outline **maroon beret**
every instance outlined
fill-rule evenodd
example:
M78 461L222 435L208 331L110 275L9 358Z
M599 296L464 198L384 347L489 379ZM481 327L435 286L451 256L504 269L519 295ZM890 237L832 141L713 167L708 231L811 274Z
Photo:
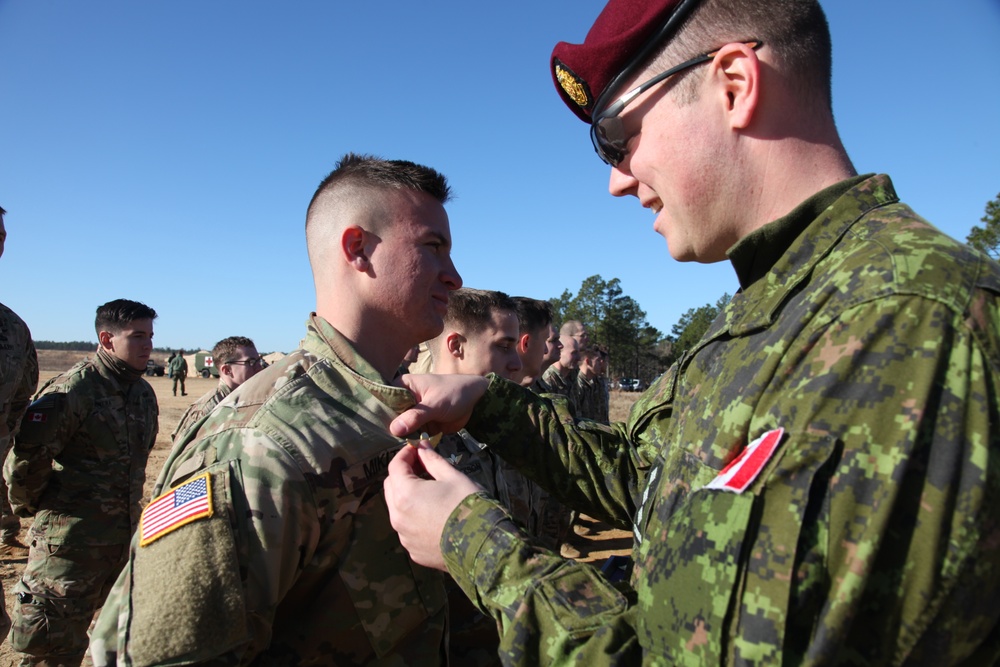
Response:
M673 35L699 0L610 0L591 28L582 44L558 43L552 52L551 62L553 79L564 101L583 121L590 122L593 111L606 105L608 97L645 62L651 54Z

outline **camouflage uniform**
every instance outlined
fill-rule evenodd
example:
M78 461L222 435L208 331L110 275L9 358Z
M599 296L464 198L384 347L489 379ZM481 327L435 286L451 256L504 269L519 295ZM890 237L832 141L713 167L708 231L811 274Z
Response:
M220 380L216 389L207 393L192 404L188 408L182 416L171 436L172 441L176 440L179 435L211 412L214 407L233 391L224 381Z
M183 433L158 478L155 494L168 487L193 488L199 477L207 482L212 510L191 521L163 524L163 532L150 538L145 524L132 543L127 564L94 627L90 651L96 665L182 663L221 659L228 664L302 664L443 665L446 604L442 573L413 564L390 525L382 487L388 462L404 443L388 434L388 422L414 402L410 392L387 384L330 324L313 315L302 348L254 376L222 401L196 431Z
M80 663L87 646L86 630L123 564L130 536L138 521L145 477L145 466L157 432L158 407L153 390L138 372L123 372L124 363L100 351L92 358L81 362L45 384L27 410L4 467L11 503L18 516L34 516L28 562L15 591L17 595L10 641L13 648L28 655L22 664L44 659L65 664Z
M609 402L606 389L600 378L587 378L581 373L577 375L575 391L575 401L578 417L608 423L609 419Z
M37 356L28 327L18 315L0 303L0 451L5 459L10 446L12 436L17 432L21 419L37 388L38 378ZM20 531L20 520L13 514L9 501L5 482L0 477L0 541L5 542L16 539Z
M469 496L448 520L442 544L450 572L503 626L501 649L508 663L611 664L996 664L1000 649L1000 266L942 234L899 202L887 176L858 177L822 191L787 216L744 238L729 253L742 287L697 345L638 399L626 423L604 427L585 420L573 427L552 414L553 404L495 378L466 428L588 513L636 532L631 587L612 587L595 570L532 547L498 506L481 495ZM770 456L742 458L724 474L719 473L764 435L778 446Z
M173 379L172 387L173 395L177 395L178 382L180 385L182 396L186 394L185 382L188 371L188 365L183 356L178 354L168 364L168 376Z
M556 366L552 365L543 374L542 381L549 389L549 393L561 394L571 399L575 396L575 383L576 371L571 371L567 377L563 377Z
M0 303L0 452L5 457L9 449L12 435L16 434L22 417L37 387L38 377L38 366L36 353L28 327L12 310ZM20 530L20 520L14 515L8 499L6 483L0 477L0 543L16 543ZM4 605L0 602L0 642L7 635L11 623ZM0 599L4 595L0 585Z

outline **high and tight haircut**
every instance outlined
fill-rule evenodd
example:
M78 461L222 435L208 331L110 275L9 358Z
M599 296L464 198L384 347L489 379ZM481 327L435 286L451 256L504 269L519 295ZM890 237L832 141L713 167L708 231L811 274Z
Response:
M468 334L480 332L489 324L495 312L506 311L517 314L517 304L511 297L503 292L470 288L460 288L450 293L448 303L448 311L444 318L446 333L449 328L457 328Z
M155 320L157 316L156 311L142 303L125 299L117 299L99 306L96 311L95 328L98 334L102 331L117 333L123 330L132 322L143 319Z
M535 299L528 297L512 297L517 307L517 313L519 321L519 330L520 334L532 333L549 326L553 320L554 312L552 305L547 301Z
M445 205L451 198L452 194L446 178L435 169L404 160L389 160L370 155L347 153L336 164L334 169L321 181L310 202L307 214L307 221L317 199L326 192L342 185L354 185L364 187L387 189L408 189L428 194L440 203Z
M798 93L799 98L832 112L832 47L828 22L818 0L702 0L677 32L657 54L653 56L647 69L664 70L685 60L731 42L758 39L772 52L776 66ZM698 79L691 71L678 75L675 92L681 103L694 101Z
M239 336L231 336L218 341L212 349L213 362L217 368L222 365L230 362L236 360L235 355L237 355L240 347L252 347L256 349L254 342L249 337Z

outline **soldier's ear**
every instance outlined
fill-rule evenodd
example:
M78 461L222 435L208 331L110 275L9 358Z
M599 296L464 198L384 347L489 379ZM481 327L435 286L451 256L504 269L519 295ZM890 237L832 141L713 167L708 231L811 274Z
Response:
M530 333L525 333L520 336L517 343L517 349L519 353L523 353L527 352L528 347L530 340Z
M341 247L344 258L352 267L361 272L367 272L370 267L370 259L366 246L367 234L364 229L357 226L351 226L342 231L341 242Z
M462 335L457 332L451 332L446 338L446 348L449 354L458 359L463 358L464 354L464 344L466 340Z
M98 332L99 344L103 350L110 352L114 350L112 341L113 335L111 332L105 331Z

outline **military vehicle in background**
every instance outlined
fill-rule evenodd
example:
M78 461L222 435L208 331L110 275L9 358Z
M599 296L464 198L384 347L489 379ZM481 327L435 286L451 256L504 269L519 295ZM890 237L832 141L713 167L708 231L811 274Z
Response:
M188 362L188 371L189 375L199 375L203 378L215 377L219 377L218 369L215 366L211 352L205 350L201 350L183 357Z
M165 366L152 359L148 359L145 375L150 376L157 376L162 377L165 373Z

